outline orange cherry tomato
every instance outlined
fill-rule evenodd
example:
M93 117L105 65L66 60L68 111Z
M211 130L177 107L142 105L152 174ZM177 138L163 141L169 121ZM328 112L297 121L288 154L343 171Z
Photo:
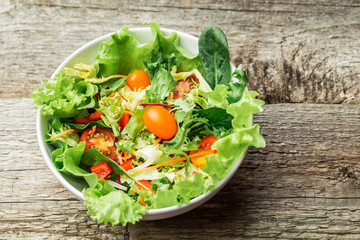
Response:
M129 75L126 80L126 83L129 88L134 91L139 91L137 90L143 89L147 87L151 84L150 79L150 78L147 72L140 70L136 70L130 74Z
M177 124L172 114L162 106L149 106L151 107L147 107L144 111L143 118L144 123L147 128L147 130L159 137L163 139L170 139L175 136L175 135L177 131Z

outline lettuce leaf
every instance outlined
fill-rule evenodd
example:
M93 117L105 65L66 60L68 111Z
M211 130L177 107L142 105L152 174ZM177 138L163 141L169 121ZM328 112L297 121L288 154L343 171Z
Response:
M31 98L37 108L39 108L42 115L53 115L62 118L67 118L74 117L82 113L87 108L93 108L96 103L94 96L98 90L97 86L83 81L76 80L66 75L64 70L62 70L53 78L47 82L43 82L44 86L44 91L39 88L35 88L31 96Z
M161 47L164 55L169 56L173 54L176 56L177 63L177 67L179 71L195 69L201 69L200 59L198 55L194 55L182 48L179 44L179 37L177 33L173 32L169 37L165 37L161 31L159 25L156 23L150 23L150 27L153 35L153 40L144 44L140 44L130 32L127 26L125 26L118 32L112 35L110 40L101 44L99 54L95 57L99 68L98 77L106 77L117 74L128 74L136 69L145 70L145 66L143 61L149 61L151 54L151 52L155 50L157 46Z
M120 190L115 190L105 194L103 190L104 186L99 184L94 188L89 188L82 190L85 198L84 204L88 210L88 213L92 219L105 224L111 223L113 226L121 223L124 227L128 222L133 224L141 219L143 215L147 212L147 208L143 206L139 203L134 201L129 195Z

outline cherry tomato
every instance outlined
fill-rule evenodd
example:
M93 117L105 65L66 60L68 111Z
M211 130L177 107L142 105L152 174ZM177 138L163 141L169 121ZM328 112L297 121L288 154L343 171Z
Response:
M120 132L122 132L125 126L126 126L130 119L130 114L127 112L123 112L121 119L118 122L118 123L121 128Z
M97 178L101 178L106 179L113 171L108 162L105 161L105 162L100 163L90 168L91 171L97 174Z
M112 133L107 129L103 127L91 127L89 128L85 129L80 138L80 141L85 141L86 143L85 151L91 148L95 148L105 155L107 157L115 161L119 160L118 159L115 146L114 145L115 139ZM95 128L95 132L93 132L94 130Z
M143 118L144 123L147 128L147 130L151 132L157 136L163 139L170 139L175 136L175 135L177 131L177 124L172 114L162 106L149 106L151 107L147 107L144 111Z
M146 187L150 190L153 191L152 189L152 185L151 182L150 182L146 180L139 180L138 182L145 186ZM140 184L135 183L135 184L139 190L146 190L146 189L139 185Z
M150 78L147 72L140 70L136 70L130 74L129 75L126 80L126 83L129 88L134 91L137 91L145 88L151 84L150 79Z
M218 139L217 137L213 136L209 136L202 138L198 143L200 146L198 150L189 151L191 152L188 154L193 154L203 150L210 150L212 146ZM216 149L215 151L216 155L218 152ZM201 162L201 159L197 160Z
M218 138L214 136L209 136L202 138L198 144L200 144L201 147L206 150L211 149L212 145L218 140Z

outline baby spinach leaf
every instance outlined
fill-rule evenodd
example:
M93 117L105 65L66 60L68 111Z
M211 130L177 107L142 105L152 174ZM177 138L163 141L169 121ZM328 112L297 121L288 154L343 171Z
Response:
M200 36L198 44L199 48L199 53L203 70L204 77L213 90L217 84L228 84L231 79L231 70L227 39L223 31L216 27L211 27L204 29Z
M245 68L240 70L235 70L233 74L233 76L239 80L238 82L230 82L228 85L228 90L232 91L232 95L228 95L227 99L229 104L237 102L241 99L244 91L246 87L248 82Z

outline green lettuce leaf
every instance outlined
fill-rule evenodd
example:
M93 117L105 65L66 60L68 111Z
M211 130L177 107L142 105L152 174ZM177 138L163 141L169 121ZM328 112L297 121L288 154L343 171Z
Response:
M185 179L185 180L177 182L178 183L174 184L173 189L182 197L180 203L187 203L193 198L198 196L202 194L204 189L204 183L203 185L204 178L203 174L197 173L196 173L190 177Z
M98 90L97 86L86 82L73 79L65 74L64 70L62 70L53 78L47 82L43 82L44 86L44 91L39 88L35 88L34 92L32 93L31 98L37 108L40 108L41 114L46 115L52 115L63 118L70 118L78 115L87 108L91 108L95 106L96 102L94 96Z
M105 224L111 223L113 226L121 223L124 227L128 222L133 224L141 219L143 215L147 213L147 208L143 206L139 203L134 201L129 195L120 190L115 190L105 194L102 189L104 188L102 184L98 184L96 188L89 188L82 190L85 198L84 204L88 210L88 214L90 215L92 219Z
M99 68L98 77L106 77L117 74L128 74L136 69L141 70L146 70L143 61L149 61L151 54L151 52L155 50L157 46L161 47L164 55L169 56L173 54L176 56L178 71L191 70L196 68L201 69L200 59L198 55L194 55L179 46L179 36L174 31L169 37L165 37L161 31L159 25L156 23L150 23L150 27L153 35L153 40L143 44L138 42L130 32L127 26L123 27L120 31L112 35L110 40L101 44L99 54L95 57Z

